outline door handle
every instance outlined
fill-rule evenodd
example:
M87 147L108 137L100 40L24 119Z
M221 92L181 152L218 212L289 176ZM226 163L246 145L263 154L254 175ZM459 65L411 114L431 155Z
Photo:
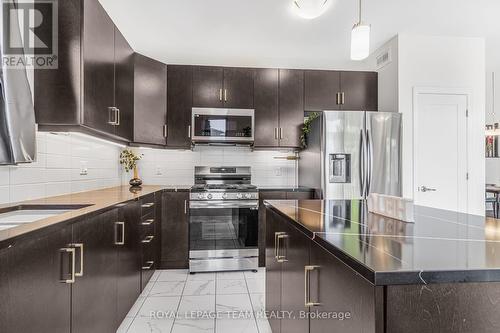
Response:
M119 108L115 108L116 112L116 126L120 126L121 120L121 113Z
M339 104L344 105L345 103L345 93L343 92L341 92L341 103Z
M365 158L365 137L364 132L362 129L360 132L360 139L359 160L359 167L360 187L361 197L365 197L366 187L366 177L365 170L366 172L365 163L366 163Z
M277 262L281 263L289 261L287 259L285 243L283 241L283 245L280 241L288 238L288 235L285 233L281 233L283 234L278 235L278 251ZM282 244L285 255L282 255L280 251L281 250L281 246Z
M366 178L367 183L366 184L366 197L367 195L367 198L371 191L372 178L373 174L373 141L371 135L371 133L368 129L366 132L367 146L366 144L367 150L367 162L368 166Z
M115 245L124 245L125 243L125 222L115 222ZM118 237L118 230L120 226L121 228L121 238Z
M191 138L191 125L189 125L188 128L188 138Z
M168 134L168 127L166 123L163 127L163 134L164 138L167 138Z
M228 101L227 96L227 89L224 89L224 101L227 102Z
M337 92L336 95L336 105L340 105L341 104L340 101L340 92Z
M279 139L282 140L283 138L283 129L281 128L279 128Z
M278 128L274 128L274 137L277 141L278 139Z
M79 272L75 272L75 276L78 277L83 277L84 275L84 244L82 243L73 243L75 244L71 244L70 246L76 249L77 247L80 251L80 265ZM76 256L76 251L75 254ZM76 262L76 257L75 260Z
M434 192L438 190L434 188L430 188L425 186L421 186L419 189L419 191L424 192Z
M59 250L61 254L67 253L70 255L71 259L71 273L70 271L71 278L69 279L63 279L62 276L61 276L60 282L68 284L72 284L75 283L76 269L75 248L71 247L65 247L67 248L62 248ZM62 266L61 267L61 275L62 275L63 271ZM61 266L62 264L62 256L61 258Z
M219 90L219 100L222 101L223 99L223 90L221 87Z
M282 232L275 232L274 246L275 258L277 260L278 260L279 254L279 239L278 237L283 234L285 234Z
M115 126L117 123L117 117L116 108L114 107L108 107L108 124Z
M186 216L188 213L188 202L186 199L184 202L184 212Z
M322 304L317 302L312 302L310 298L310 291L309 293L310 287L310 272L320 268L320 266L311 266L309 265L304 267L304 271L305 287L304 291L305 301L305 307L310 307L319 306Z

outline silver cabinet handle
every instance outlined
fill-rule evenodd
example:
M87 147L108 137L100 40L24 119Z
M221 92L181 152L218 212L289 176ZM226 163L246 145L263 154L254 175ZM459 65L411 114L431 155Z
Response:
M424 192L434 192L438 190L434 188L430 188L425 186L421 186L419 189L419 191Z
M76 269L76 267L75 248L71 247L67 247L65 248L61 248L59 251L62 253L60 254L67 253L71 256L71 278L69 279L63 279L61 276L60 282L68 284L72 284L75 283ZM61 275L63 271L62 267L61 266ZM62 263L62 258L61 260L61 265Z
M82 243L76 243L69 245L72 247L80 250L80 265L79 272L75 272L75 276L78 277L83 277L84 275L84 244Z
M140 242L147 244L145 243L151 243L153 241L154 237L155 236L149 235L151 236L148 236L144 239Z
M154 203L145 203L144 205L143 203L141 207L144 208L150 208L154 206Z
M108 107L108 124L112 125L113 126L117 125L117 117L116 108L114 107Z
M115 245L124 245L125 243L125 222L115 222ZM118 229L121 229L121 238L117 235L119 234Z
M188 202L186 199L184 202L184 212L186 216L188 213Z
M310 292L309 294L310 286L310 272L320 268L320 266L311 266L307 265L309 266L305 266L304 271L305 286L304 290L305 300L305 307L309 307L320 306L321 304L322 303L312 302L310 299Z
M166 123L163 127L163 134L164 138L167 138L168 134L168 127Z
M224 89L224 101L227 102L228 101L227 96L227 89Z
M188 128L188 138L191 138L191 134L192 136L191 131L191 125L189 125Z
M336 105L340 105L340 92L337 92L336 95Z
M219 100L222 101L223 99L223 90L221 87L219 90Z
M121 120L121 113L119 108L115 108L116 112L116 126L120 126Z
M280 253L280 240L284 238L280 236L283 236L287 234L284 232L275 232L275 240L274 244L275 252L275 258L279 263L281 258Z
M283 129L281 128L279 128L279 139L282 140L283 138Z
M341 105L344 105L345 103L345 94L343 91L341 94Z
M148 226L153 224L155 220L153 219L149 219L141 223L143 226Z
M285 233L281 233L283 234L278 235L278 251L277 262L281 263L289 261L287 259L285 243L282 244L281 241L288 238L288 235ZM283 255L282 256L281 248L283 248L285 254Z
M146 266L142 266L142 270L151 270L154 265L154 261L146 261Z
M274 128L274 139L278 140L278 128Z

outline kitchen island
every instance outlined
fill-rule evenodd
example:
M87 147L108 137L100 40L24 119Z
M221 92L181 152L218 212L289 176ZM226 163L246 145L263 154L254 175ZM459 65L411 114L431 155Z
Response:
M415 207L415 223L408 223L369 213L362 201L289 200L285 201L266 201L266 310L280 315L270 319L273 332L476 332L500 332L500 224L495 220L482 217L422 207Z

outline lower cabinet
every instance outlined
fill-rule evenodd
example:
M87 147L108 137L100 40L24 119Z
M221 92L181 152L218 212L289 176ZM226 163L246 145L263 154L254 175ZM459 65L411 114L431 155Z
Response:
M189 192L164 192L162 195L162 212L161 235L161 263L160 268L165 269L183 269L189 267Z
M158 222L157 217L159 215L157 212L161 207L156 200L155 194L153 194L143 198L140 202L140 237L141 269L141 290L143 290L153 275L155 270L158 266L158 257L157 259L158 245L159 241L156 232Z
M306 332L316 333L331 332L353 333L366 332L380 332L376 328L376 310L375 302L376 288L350 269L334 256L328 252L285 219L273 211L266 209L266 310L270 315L270 323L273 333ZM327 320L322 316L330 316Z

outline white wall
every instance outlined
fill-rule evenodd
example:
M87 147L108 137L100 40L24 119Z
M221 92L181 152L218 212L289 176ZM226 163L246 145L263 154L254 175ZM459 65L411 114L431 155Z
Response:
M397 45L397 78L393 71L393 66L388 74L381 71L382 81L379 87L379 96L382 101L381 109L393 105L396 98L393 80L397 80L397 111L403 114L403 195L408 198L413 198L415 186L413 182L413 91L415 87L426 87L457 88L471 91L471 107L469 111L469 151L468 164L470 177L469 182L469 213L484 215L485 160L484 155L485 92L485 41L481 38L443 37L399 34L396 38L390 41L373 55L379 54L383 48ZM374 62L372 57L369 61Z
M118 160L121 148L115 145L89 137L83 137L73 134L52 134L38 132L37 137L37 162L30 164L24 164L17 166L6 166L0 167L0 203L8 203L96 189L121 185L122 173ZM88 170L88 175L80 175L82 167Z
M137 152L144 154L143 160L139 161L139 173L145 184L156 185L194 185L194 166L252 166L252 184L259 186L272 186L291 187L296 186L296 162L280 159L274 157L284 157L288 155L293 155L293 152L283 151L252 151L248 148L224 147L197 147L194 151L147 149L136 149ZM132 175L124 174L124 181L128 181Z
M399 107L399 83L398 79L399 75L399 58L398 37L395 36L375 52L373 54L367 61L370 67L374 69L377 68L376 62L376 58L380 55L388 51L391 53L391 61L383 67L377 70L378 74L378 84L379 88L378 93L378 97L379 111L390 112L397 112Z

